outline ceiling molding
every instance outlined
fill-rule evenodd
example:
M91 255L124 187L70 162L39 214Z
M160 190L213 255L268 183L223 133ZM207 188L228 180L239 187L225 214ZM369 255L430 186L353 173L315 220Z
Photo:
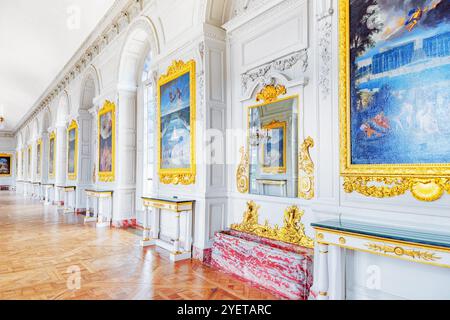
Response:
M142 12L144 5L144 0L117 0L109 10L65 66L59 73L36 102L29 112L27 112L17 126L13 129L13 135L15 135L35 119L39 113L53 102L68 86L75 79L88 67L91 63L122 31L126 29L133 20Z

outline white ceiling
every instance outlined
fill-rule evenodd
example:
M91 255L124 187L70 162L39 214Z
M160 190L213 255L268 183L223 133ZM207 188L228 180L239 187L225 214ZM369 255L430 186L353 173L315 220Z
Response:
M13 131L24 115L28 112L85 40L113 4L115 0L41 0L37 1L23 0L0 0L0 113L3 108L6 121L6 131ZM79 28L76 28L76 21L75 14L80 11Z

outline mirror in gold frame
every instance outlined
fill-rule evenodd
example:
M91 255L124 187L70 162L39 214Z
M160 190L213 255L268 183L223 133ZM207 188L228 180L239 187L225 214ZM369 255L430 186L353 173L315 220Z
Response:
M278 99L270 99L265 102L248 108L248 144L247 148L249 155L249 194L294 198L298 196L298 147L299 109L298 96L292 96Z

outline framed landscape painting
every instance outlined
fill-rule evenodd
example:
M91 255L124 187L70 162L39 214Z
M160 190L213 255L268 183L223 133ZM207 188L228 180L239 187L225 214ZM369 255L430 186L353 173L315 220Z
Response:
M195 98L196 94L195 87L195 62L190 60L187 64L181 61L176 61L170 66L167 74L162 76L158 82L158 114L157 118L158 124L157 128L158 140L158 172L161 182L167 184L182 184L187 185L195 183L196 168L195 157Z
M37 162L36 173L38 177L39 177L41 173L42 159L42 141L38 139L36 152L37 158Z
M347 179L347 189L379 197L397 195L410 189L419 200L433 201L442 196L448 182L434 179L450 177L450 77L450 0L340 0L340 60L341 156L341 173L347 177L370 177L374 181L397 185L395 192L378 194L372 191L382 189L371 188L360 181ZM413 181L409 178L423 179Z
M68 163L67 161L68 167L68 179L71 180L76 180L77 176L77 162L78 154L77 156L78 150L78 126L76 122L77 121L72 121L72 122L67 131L68 141Z
M106 182L113 182L115 178L115 104L107 100L101 110L99 110L98 121L98 157L99 181Z
M48 171L50 179L55 177L55 167L56 147L56 136L55 132L53 132L50 134L49 143L49 164Z
M0 177L8 177L12 175L12 156L9 154L0 154Z
M28 179L31 180L31 176L32 168L31 170L32 164L32 148L31 144L28 148L28 158L27 156L28 162L27 161L28 165Z

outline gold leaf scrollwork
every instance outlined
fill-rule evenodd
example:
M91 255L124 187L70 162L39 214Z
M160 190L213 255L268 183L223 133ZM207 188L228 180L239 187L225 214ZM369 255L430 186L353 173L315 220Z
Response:
M158 175L160 176L160 180L163 184L186 185L190 185L195 183L195 175L193 174L166 174L165 173Z
M423 179L419 178L386 177L385 177L344 177L344 190L348 193L357 192L368 197L385 198L400 196L410 191L415 198L419 200L428 202L435 201L441 198L445 191L450 192L450 179L442 178Z
M259 225L259 215L258 211L260 207L253 201L249 201L247 204L247 209L244 214L242 224L234 224L230 227L235 230L252 234L262 237L284 242L302 246L308 248L314 248L314 241L305 234L305 228L301 221L302 216L304 215L304 211L300 210L297 206L292 206L286 209L284 214L283 227L279 228L278 225L271 227L266 219L264 225Z
M310 148L314 147L314 141L310 136L302 143L299 158L299 197L306 200L310 200L314 198L314 164L310 155Z
M404 256L408 256L414 259L428 261L435 261L442 258L436 255L435 253L427 251L423 251L410 249L405 249L401 247L397 247L385 245L382 245L374 243L369 243L365 246L371 251L376 252L380 252L386 254L394 254L399 257Z
M164 80L165 78L169 78L181 72L187 68L187 63L181 60L174 60L170 66L168 67L167 72L164 76L163 74L160 79Z
M248 193L249 189L249 156L247 152L246 153L244 147L241 147L240 151L241 155L241 160L237 170L236 177L237 188L240 193Z
M257 94L256 99L257 102L263 101L265 103L269 103L277 101L279 96L284 95L287 93L285 86L281 85L273 86L275 85L268 85L261 90L260 93Z

